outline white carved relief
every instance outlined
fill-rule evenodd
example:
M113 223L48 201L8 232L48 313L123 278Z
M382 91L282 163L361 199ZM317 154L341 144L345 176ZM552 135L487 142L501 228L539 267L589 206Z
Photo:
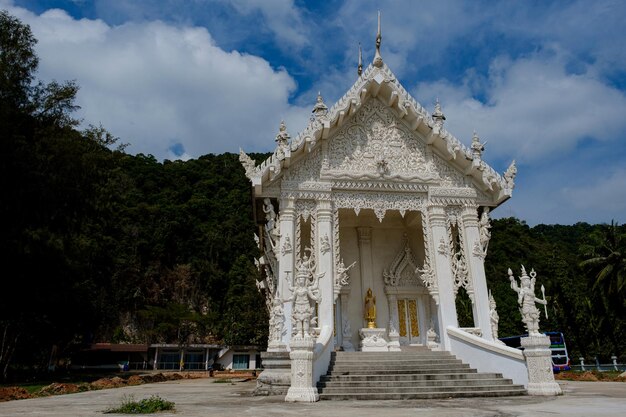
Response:
M255 162L240 148L239 160L244 168L246 177L249 179L251 179L258 174L257 167L256 169Z
M340 293L342 288L350 284L350 277L348 273L351 268L355 266L356 261L346 267L342 258L338 264L335 268L334 281L334 286L333 290L334 294L334 301L336 301L338 296Z
M296 216L301 216L304 221L308 221L309 217L314 215L316 211L316 204L315 200L297 200L295 204L295 210Z
M317 214L316 212L311 215L310 220L311 218L310 239L310 244L312 249L312 253L315 254L317 253L317 244L318 246L317 239Z
M466 289L468 295L473 303L474 301L474 291L465 252L465 240L464 227L461 215L461 207L449 207L447 210L447 228L450 253L450 263L453 280L453 292L456 297L458 289L462 287Z
M332 188L335 190L353 190L376 191L395 191L418 192L426 193L431 189L428 185L424 184L397 182L369 181L367 180L336 180L332 182Z
M322 156L321 148L317 148L290 167L284 175L284 181L293 182L311 182L318 181L320 177L320 173Z
M324 176L335 177L364 178L394 178L432 180L438 178L437 173L432 170L432 166L426 163L425 152L426 145L417 137L402 123L398 121L392 110L377 99L370 99L361 108L354 117L343 126L339 130L329 143L329 170L323 173Z
M458 171L437 155L433 155L432 159L434 164L434 168L438 174L439 182L440 186L447 187L464 187L465 181L463 174Z
M282 301L279 297L275 297L272 303L272 307L270 312L269 329L269 339L268 348L275 348L281 345L282 338L286 331L284 325L285 318L284 315L284 311L282 305Z
M429 224L430 221L426 210L421 211L424 246L424 263L421 269L417 269L425 286L437 304L439 304L438 285L435 271L433 267L435 261L431 258L432 244L432 232Z
M517 172L516 163L514 159L504 174L504 180L506 185L506 189L513 190L515 186L515 179Z
M330 252L331 247L329 238L327 234L325 234L325 235L321 237L320 244L320 251L322 254L326 254L329 250Z
M486 252L483 249L481 245L479 240L475 240L474 243L472 253L473 255L482 260L484 260L486 256Z
M409 246L408 239L405 234L403 247L398 253L389 268L384 270L383 275L384 282L386 286L397 287L414 287L422 284L418 274L419 269Z
M283 192L296 191L303 191L301 192L309 191L313 192L317 191L330 193L333 183L329 181L320 180L310 181L289 181L283 180L281 183L281 187Z
M424 196L417 196L413 194L383 193L338 192L332 195L337 208L344 208L353 209L357 215L361 209L372 209L375 213L380 222L382 221L387 210L420 211L424 206L426 200Z
M333 248L334 262L336 271L341 259L340 248L339 223L339 213L338 209L334 203L333 206L333 223L332 227L333 233ZM337 274L334 275L337 276Z
M455 198L453 197L462 198L475 199L478 195L476 189L469 187L463 187L459 188L453 187L429 187L429 193L430 197L446 197Z
M491 238L491 231L490 233L491 224L489 216L490 207L485 207L482 214L478 224L479 228L479 240L474 242L473 254L482 259L486 258L487 253L488 245Z
M289 236L286 236L283 244L281 248L281 253L284 257L284 255L292 252L292 246L291 241Z
M303 253L302 248L303 250L302 243L302 224L304 220L303 220L301 216L296 216L295 219L295 252L297 256L298 256Z
M450 255L450 250L448 242L445 238L442 237L439 242L437 249L439 253L447 257L451 256Z

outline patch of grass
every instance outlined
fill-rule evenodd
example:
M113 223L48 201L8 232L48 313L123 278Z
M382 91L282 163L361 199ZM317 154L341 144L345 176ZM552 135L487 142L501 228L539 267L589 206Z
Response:
M136 401L133 395L123 395L120 406L114 408L110 408L104 411L105 414L115 413L124 414L148 414L163 411L174 410L174 402L168 401L163 399L157 395L153 395L148 398Z
M44 387L48 385L49 384L25 384L23 385L20 386L24 388L31 394L34 394L38 392Z

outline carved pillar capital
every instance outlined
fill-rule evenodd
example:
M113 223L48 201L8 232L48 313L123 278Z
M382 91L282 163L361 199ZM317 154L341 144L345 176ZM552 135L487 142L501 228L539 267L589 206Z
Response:
M446 223L447 215L444 207L439 205L429 205L427 210L429 222L431 227L441 226L445 227Z
M295 215L295 199L292 197L285 197L280 199L279 210L280 215L281 219L285 216L284 218L289 220L293 220Z
M477 206L465 206L461 212L461 216L463 223L465 227L478 227L478 217Z
M371 228L369 227L358 227L357 229L359 241L361 243L369 243L371 240Z
M333 215L332 204L330 200L318 200L316 208L317 216L317 220L321 222L322 221L331 222Z

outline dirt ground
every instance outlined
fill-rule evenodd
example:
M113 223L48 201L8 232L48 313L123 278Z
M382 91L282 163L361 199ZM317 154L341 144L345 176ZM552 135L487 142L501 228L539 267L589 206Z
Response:
M572 381L593 381L616 382L626 382L626 377L620 376L620 372L610 372L588 371L583 372L569 371L563 371L555 374L555 380Z
M185 379L209 378L217 380L222 379L252 379L256 378L256 373L250 372L215 371L212 376L206 372L177 372L155 373L135 375L131 375L127 377L121 377L117 376L108 378L101 378L89 383L85 382L81 383L61 383L55 382L48 385L35 392L30 392L26 389L18 386L0 387L0 402L15 400L66 394L88 391L139 385L144 384Z

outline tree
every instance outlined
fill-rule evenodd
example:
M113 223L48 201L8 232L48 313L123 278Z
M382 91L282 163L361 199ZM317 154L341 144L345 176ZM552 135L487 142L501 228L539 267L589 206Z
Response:
M74 82L44 84L36 81L38 59L34 51L35 40L29 27L4 11L0 11L0 157L0 188L3 194L0 200L0 252L5 260L4 267L11 275L13 293L0 304L0 368L3 380L7 377L9 365L15 358L44 369L55 346L65 346L96 322L93 299L98 290L91 268L103 241L102 232L111 216L102 215L115 199L109 192L117 172L111 168L116 156L101 144L75 129L78 122L71 114L78 108L74 103L78 87ZM105 275L110 261L97 265Z
M38 58L34 51L35 39L28 25L24 25L20 20L8 14L7 10L1 10L0 15L0 105L3 111L16 109L21 110L28 106L34 74L38 66Z
M626 297L626 234L619 228L618 224L612 221L610 225L606 225L602 228L601 233L595 233L590 236L591 244L584 245L581 249L583 260L580 264L583 268L593 276L594 280L593 289L601 291L607 303L620 309L625 307Z

